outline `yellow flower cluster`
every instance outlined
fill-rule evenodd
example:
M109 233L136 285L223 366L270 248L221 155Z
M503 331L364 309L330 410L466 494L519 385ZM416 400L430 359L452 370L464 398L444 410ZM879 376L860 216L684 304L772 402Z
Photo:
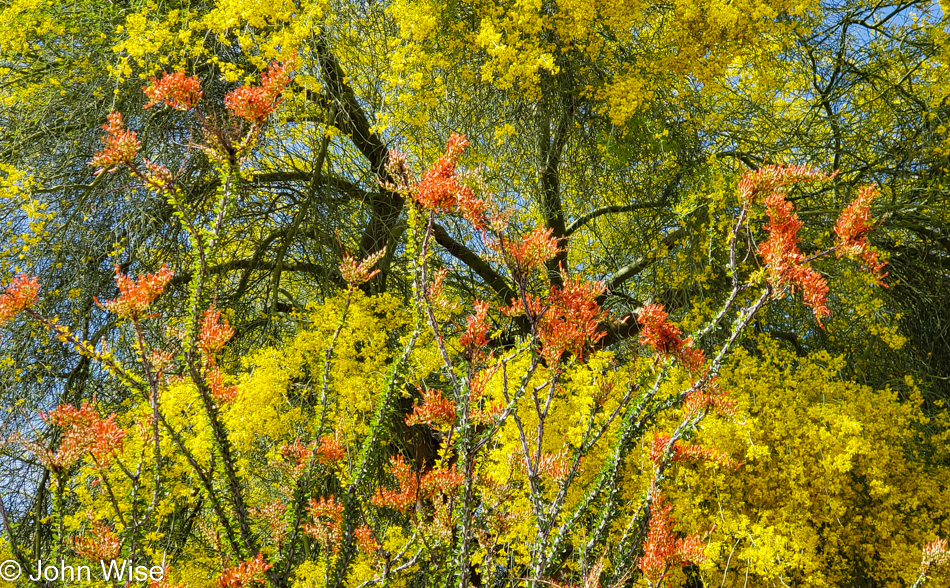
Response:
M719 380L740 404L742 413L735 421L707 419L700 434L705 441L730 452L746 464L735 472L707 465L680 467L674 498L676 513L697 529L714 529L702 573L710 584L728 586L784 584L800 586L842 586L855 577L855 567L878 586L901 586L911 584L920 562L922 545L949 532L950 489L940 481L948 479L946 434L931 435L928 431L946 431L950 418L945 410L934 416L924 415L921 393L910 380L897 390L876 390L840 379L844 361L822 352L803 358L783 350L765 338L759 339L761 357L740 352Z

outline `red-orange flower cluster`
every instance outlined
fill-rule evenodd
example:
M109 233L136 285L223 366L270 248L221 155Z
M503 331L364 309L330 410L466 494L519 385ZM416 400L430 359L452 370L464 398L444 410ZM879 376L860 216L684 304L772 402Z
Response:
M255 507L250 510L254 516L260 520L265 531L269 533L271 540L278 546L283 544L288 526L284 522L284 518L286 511L286 507L285 503L278 499L265 503L262 507Z
M839 258L843 256L860 259L865 267L874 274L879 284L883 285L883 279L887 274L882 271L886 263L879 260L876 251L872 249L866 237L872 228L870 210L870 204L879 193L875 184L861 189L853 202L843 210L836 223L835 230L837 237L837 247L836 254Z
M392 508L406 514L416 505L417 501L431 498L440 493L447 494L454 492L460 487L464 479L463 475L454 468L447 470L432 470L419 479L400 455L391 459L391 471L397 480L398 486L397 490L382 488L378 490L371 500L375 506Z
M519 242L509 242L505 243L507 250L520 270L524 272L539 267L556 256L559 250L557 240L553 236L553 230L538 227Z
M950 551L947 540L938 537L924 547L921 568L922 573L926 573L930 567L946 568L950 568Z
M318 541L321 545L335 549L341 538L341 530L343 519L343 505L339 503L331 496L330 498L312 499L309 504L308 511L315 523L303 525L303 531Z
M93 561L106 561L118 558L120 551L120 544L116 535L106 523L100 521L93 524L90 530L90 535L76 536L72 537L70 543L74 552L81 557Z
M264 583L264 573L271 568L272 564L266 563L263 559L262 554L258 553L256 557L242 562L237 566L227 569L223 572L217 583L220 588L244 588L256 583Z
M488 341L487 335L490 325L487 319L487 315L489 307L488 303L477 299L474 304L475 314L467 317L467 329L461 336L459 341L463 348L470 351L484 347Z
M603 283L586 281L576 278L568 278L562 287L552 286L548 299L544 301L531 295L526 296L528 304L527 310L522 300L513 300L511 305L503 310L508 316L525 313L538 318L537 334L541 344L541 353L551 367L558 363L565 352L579 357L583 356L586 346L600 340L607 333L598 330L603 314L597 299L606 289Z
M824 278L817 272L809 267L798 247L798 232L802 225L790 202L785 199L785 187L792 184L832 179L834 175L825 175L814 168L806 166L793 166L771 165L745 174L739 185L739 195L746 206L759 199L763 194L769 222L765 227L770 236L760 245L760 253L768 271L770 284L778 290L787 286L801 289L806 304L811 307L820 325L822 317L831 316L826 303L828 287Z
M238 396L238 387L233 385L225 385L224 378L219 366L211 364L206 372L205 378L212 397L217 403L226 403L234 401Z
M124 129L121 113L112 112L107 117L108 123L101 127L109 133L106 137L102 138L105 148L89 161L89 165L99 166L94 174L98 175L105 171L113 171L121 165L132 163L141 144L138 140L135 132Z
M200 328L198 345L201 352L208 361L213 361L213 356L223 349L224 345L234 336L234 330L230 325L227 319L221 319L221 313L212 305L205 312Z
M694 348L692 338L682 338L680 329L667 320L668 315L661 304L646 304L638 314L637 321L642 327L640 338L641 344L648 345L661 354L677 358L690 371L698 370L705 362L705 356L702 350Z
M471 398L468 418L471 423L482 425L494 423L505 411L505 406L503 402L492 403L490 398L485 397L486 386L488 382L499 370L500 366L496 365L476 372L470 382Z
M58 451L54 455L37 447L32 447L38 458L49 466L60 469L67 468L78 461L85 453L89 452L100 466L107 465L114 451L121 451L125 431L115 423L115 413L102 420L95 408L85 401L80 408L69 405L61 405L49 414L41 414L42 419L62 428L62 435Z
M674 532L674 523L671 515L672 506L664 503L662 495L657 491L651 507L650 527L644 549L644 554L639 563L640 570L652 586L658 586L671 567L684 566L690 563L699 563L705 559L704 549L699 534L694 534L684 538L677 537Z
M168 168L163 165L155 163L148 159L143 159L143 163L148 173L147 178L148 183L154 188L164 190L169 190L173 185L175 180L174 175Z
M328 436L322 436L319 441L316 448L317 461L324 464L336 463L342 460L345 455L345 449L342 443L336 438Z
M419 183L413 172L406 154L396 149L390 149L385 169L390 178L390 181L381 181L381 186L390 191L409 195Z
M155 370L158 380L162 380L165 371L173 362L173 356L171 352L156 349L152 351L149 357L149 361L153 369Z
M306 467L313 453L310 445L303 444L299 439L295 439L294 443L281 446L280 452L284 459L292 464L292 473L294 477L298 477Z
M166 285L171 281L173 274L164 264L160 271L154 274L150 273L140 276L137 281L127 275L123 275L117 265L115 280L120 291L120 295L117 299L99 304L104 308L122 317L133 321L137 321L147 317L147 311L152 302L163 292Z
M802 225L791 204L780 191L774 191L766 199L765 204L770 221L765 227L769 236L760 246L760 253L769 273L769 280L773 287L778 289L788 285L801 288L805 303L812 308L816 318L821 324L821 319L831 315L826 305L827 294L829 289L824 278L804 262L804 255L799 251L797 234Z
M379 488L371 501L375 506L392 508L404 513L413 508L416 502L418 494L418 480L409 465L404 460L400 454L390 460L391 470L397 481L398 488L394 490Z
M151 76L149 85L142 88L150 100L143 108L147 108L164 103L177 110L187 111L195 107L202 97L201 82L196 77L186 76L183 70L172 74L163 71L161 80Z
M447 212L456 207L461 215L478 228L485 227L485 217L486 203L475 196L473 191L459 182L456 170L458 158L468 145L467 137L452 133L448 142L445 154L428 170L424 174L417 186L416 199L423 207L434 211Z
M476 403L469 412L469 420L472 424L479 425L489 425L497 422L505 412L505 406L503 402L489 403L486 402L483 408L479 407Z
M714 448L687 445L678 440L673 444L672 453L672 460L677 461L693 460L698 461L711 461L723 466L733 466L730 456ZM659 464L670 446L670 435L656 433L651 444L650 457L655 464Z
M735 401L729 397L728 390L719 390L714 381L707 383L705 388L693 391L687 394L683 406L683 413L688 419L696 415L703 410L712 409L722 416L731 417L735 415L737 410L737 406Z
M447 145L445 154L428 170L424 174L417 187L418 191L417 200L426 208L444 212L451 210L457 203L457 193L465 188L458 183L456 175L456 167L458 158L469 144L466 136L452 133Z
M253 87L242 86L225 95L225 105L232 114L256 124L262 124L276 108L280 101L279 97L288 84L295 65L295 59L292 58L281 64L274 62L270 63L267 71L261 75L261 85Z
M213 305L206 310L200 325L198 347L203 359L205 368L205 379L213 399L220 404L234 401L239 395L238 387L234 385L225 385L224 376L214 356L221 351L234 334L234 330L226 319L221 319L221 313Z
M420 494L423 499L432 497L438 494L450 494L460 487L464 480L464 476L453 467L450 469L439 469L431 471L423 476L420 481Z
M378 544L370 527L365 525L362 525L354 530L354 538L359 550L368 555L374 555L378 548Z
M38 301L38 293L39 287L38 278L20 274L13 279L11 283L0 295L0 325L4 324L21 312L36 305Z
M338 266L344 281L351 287L358 287L367 282L380 272L380 269L373 270L372 268L385 256L386 248L384 248L371 255L361 262L357 263L356 260L347 253L344 253L343 262Z
M740 182L738 188L739 196L744 203L749 204L759 199L763 194L767 196L776 191L782 190L785 186L801 182L806 182L826 180L833 178L835 174L829 175L824 174L814 167L794 165L789 166L781 165L769 165L746 173Z
M338 462L345 457L345 449L342 443L334 437L328 436L322 436L318 442L312 442L305 445L297 438L293 444L284 445L280 447L281 454L285 460L292 463L292 472L295 477L300 475L309 463L312 457L316 456L316 461L325 465Z
M425 424L444 430L450 428L456 420L456 406L454 402L443 397L441 391L429 389L421 392L423 399L422 404L415 404L411 415L407 417L405 422L409 426Z
M555 482L559 482L567 476L570 468L568 463L563 453L556 453L552 454L548 453L542 455L537 465L538 472L542 475L550 479Z

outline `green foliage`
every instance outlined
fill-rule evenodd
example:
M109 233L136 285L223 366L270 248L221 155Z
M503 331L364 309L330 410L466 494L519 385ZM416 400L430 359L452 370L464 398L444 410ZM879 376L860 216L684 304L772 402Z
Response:
M152 563L171 553L175 579L197 587L249 573L278 586L517 582L608 586L659 581L648 564L680 561L701 538L708 560L667 577L669 583L765 583L882 586L921 581L920 548L946 530L947 341L950 135L947 19L934 3L512 1L260 2L56 2L25 0L0 5L0 263L4 275L39 274L43 285L37 306L3 293L4 317L29 306L28 317L7 323L0 345L0 392L6 411L0 478L8 519L2 553L79 557L72 535L107 544L97 533L113 533L124 552ZM770 171L773 163L810 165L837 174L820 185L787 187L801 221L802 257L790 279L761 256L776 208L734 197L746 170ZM126 431L120 453L106 466L86 457L64 469L28 448L57 452L69 427L38 424L36 411L88 403ZM872 182L878 186L871 240L891 272L882 291L870 271L832 259L837 212ZM175 271L148 317L115 316L96 302L118 297L112 275L152 273L166 263ZM142 144L136 165L100 174L89 163L101 150L99 127L117 110ZM142 86L164 71L193 75L205 93L197 110L144 105ZM250 100L270 62L296 60L294 79L257 121L235 113L237 87ZM691 420L681 407L693 387L708 391L717 384L740 403L739 417ZM217 307L235 329L220 356L201 350L204 318ZM744 467L671 465L677 451L715 451L746 461ZM384 489L396 503L429 473L446 485L401 510L375 498ZM336 454L345 456L296 472L293 452ZM660 491L683 527L664 544ZM468 134L468 151L441 155L451 130ZM783 294L788 288L806 294L812 309ZM439 159L421 183L411 175ZM832 316L823 319L825 279Z

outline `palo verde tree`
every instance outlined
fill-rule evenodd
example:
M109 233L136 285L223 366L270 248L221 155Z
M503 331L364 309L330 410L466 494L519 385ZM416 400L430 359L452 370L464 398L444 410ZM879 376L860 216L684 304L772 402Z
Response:
M156 109L140 112L142 83L164 71L185 71L202 79L207 98L220 104L239 81L250 81L270 61L298 52L297 76L243 180L234 222L244 227L227 260L210 270L220 281L219 303L232 309L241 340L261 342L282 328L277 318L329 294L343 283L337 267L346 252L363 257L386 247L379 274L364 289L408 293L410 280L404 270L405 199L379 187L393 145L421 160L434 159L452 129L472 137L466 163L483 166L520 231L542 223L561 241L559 257L547 266L556 282L560 265L609 285L603 305L631 315L647 301L661 301L678 314L696 309L696 300L729 292L728 276L713 271L709 243L729 232L714 223L728 204L718 187L737 181L745 169L776 163L806 164L840 172L824 189L796 195L815 232L831 231L836 214L860 186L876 182L883 194L875 213L889 218L880 243L894 257L892 288L865 298L822 329L791 333L791 307L763 314L756 326L802 354L819 347L851 354L854 376L874 383L897 382L910 369L937 388L945 375L939 311L945 276L945 191L942 185L945 23L931 3L747 2L741 5L710 3L476 3L387 2L355 5L321 1L301 3L176 2L63 5L22 1L3 8L3 170L9 235L5 264L58 276L49 311L79 321L98 317L82 327L92 341L107 337L116 324L95 310L94 298L114 296L111 274L116 261L126 270L189 257L171 209L124 174L94 175L87 163L99 147L95 129L112 109L135 114L140 140L173 169L188 201L212 201L219 179L205 158L185 156L200 123L187 113ZM438 250L451 286L503 304L514 288L491 265L466 225L445 221L434 228ZM54 396L89 398L96 388L85 363L40 361L34 338L17 336L15 362L43 375L46 385L17 381L17 394L42 404ZM860 274L835 276L851 295L862 290ZM609 332L607 341L636 338L636 322L628 319L626 331ZM179 274L171 290L183 296L189 275ZM911 350L901 342L911 336L920 343Z

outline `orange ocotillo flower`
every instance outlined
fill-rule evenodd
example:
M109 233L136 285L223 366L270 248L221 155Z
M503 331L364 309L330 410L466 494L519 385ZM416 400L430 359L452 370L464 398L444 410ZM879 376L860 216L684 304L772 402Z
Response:
M455 209L477 228L483 228L485 224L486 203L475 195L471 188L462 184L456 172L458 158L469 144L466 136L452 133L447 145L445 154L427 171L423 175L417 186L416 201L426 209L441 212L448 212Z
M803 225L782 192L776 191L768 196L765 203L769 221L765 228L769 235L767 239L760 244L760 253L768 271L770 284L777 289L788 285L801 288L805 303L812 308L817 321L831 314L826 304L829 289L824 278L805 263L804 256L798 248L798 232Z
M485 346L488 341L488 332L490 325L487 319L487 315L489 308L488 303L477 299L474 303L475 314L467 317L467 327L465 332L461 336L459 340L460 345L467 350L474 350Z
M195 107L202 97L201 82L195 77L187 76L182 71L171 74L164 71L161 80L151 76L149 85L142 88L150 100L144 107L149 108L163 103L177 110L187 111Z
M295 66L295 56L282 63L271 62L266 72L261 75L261 85L252 87L242 86L225 95L225 105L232 114L256 124L261 124L276 108L280 102L279 96L290 82L291 75Z
M723 466L730 466L734 465L729 455L715 448L688 445L678 440L673 442L671 456L674 461L684 461L688 460L703 461L711 461ZM650 457L654 464L659 464L666 453L670 448L670 436L662 433L656 433L650 449Z
M378 507L392 508L405 514L415 507L418 500L431 498L438 494L448 494L457 491L464 480L464 476L453 467L449 469L438 469L430 471L420 478L405 461L401 455L391 459L391 470L398 483L398 489L379 488L372 499L372 503Z
M258 553L256 557L245 561L234 567L226 569L219 578L217 585L221 588L246 588L253 584L263 584L264 580L264 573L272 567L272 564L266 563L263 559L262 554Z
M320 437L319 441L316 446L315 452L317 456L317 461L324 464L329 464L341 461L345 457L346 453L344 445L336 438L324 435Z
M108 122L101 127L109 133L101 139L105 146L104 150L97 154L89 161L89 165L97 166L96 175L100 174L105 171L115 171L120 165L132 163L141 145L137 138L136 133L124 128L121 113L113 112L107 116Z
M38 278L22 274L15 277L7 288L0 295L0 325L10 320L19 313L37 304L39 287Z
M238 397L239 393L238 387L233 385L226 385L224 381L224 377L219 366L211 364L206 373L205 378L212 397L217 403L225 403L233 401Z
M682 338L680 329L667 320L668 315L661 304L646 304L638 315L637 320L642 326L640 338L640 342L653 348L663 355L674 357L680 361L685 367L691 371L698 369L706 362L703 350L694 348L692 338Z
M98 465L103 466L109 463L114 452L121 451L126 432L115 423L115 413L103 420L94 407L85 401L80 408L69 405L61 405L49 414L39 413L42 419L61 428L62 432L59 447L55 453L40 443L23 442L27 449L31 450L42 463L55 470L64 470L77 462L87 453L91 454Z
M321 544L336 549L341 538L341 529L343 521L343 505L330 496L329 498L311 499L307 510L315 523L302 525L304 532L315 539Z
M441 391L431 390L422 391L423 400L422 404L415 404L411 415L406 418L406 424L410 426L420 424L427 424L445 430L451 427L456 422L456 404L452 401L443 397Z
M537 334L541 347L540 352L551 366L560 362L564 354L568 353L578 357L583 357L587 346L594 344L607 334L599 329L604 313L596 299L607 289L602 282L590 282L575 278L570 278L564 281L563 287L553 286L546 300L530 295L525 296L525 300L513 299L510 306L502 309L502 312L509 316L524 314L538 319Z
M71 546L74 552L81 557L93 561L111 560L117 558L120 552L120 544L118 538L111 528L105 523L100 521L92 525L89 533L81 536L76 536L71 539Z
M158 273L146 273L135 280L131 276L122 274L117 265L115 280L121 295L115 300L99 303L102 307L115 313L121 317L134 321L138 321L148 316L148 309L152 302L163 292L166 285L171 281L173 274L165 264Z
M872 249L866 237L873 227L870 212L870 204L878 194L878 189L874 184L861 189L853 202L843 210L836 223L835 230L837 237L837 246L836 255L840 257L845 256L859 259L868 270L873 273L879 284L883 285L883 279L887 274L882 271L886 263L879 260L876 251Z
M553 235L553 230L549 228L538 227L520 241L506 242L507 250L520 270L525 271L535 268L542 267L544 263L556 257L559 251L557 239Z
M351 287L358 287L364 284L380 273L379 269L372 269L386 254L386 247L370 255L364 261L359 262L347 253L344 253L343 260L339 267L343 280Z
M202 354L210 361L216 353L222 350L224 346L233 336L235 332L226 318L221 319L221 312L212 305L205 312L201 325L199 336L199 348Z
M790 165L768 165L755 170L745 173L738 187L739 196L744 203L750 203L755 200L759 200L763 194L767 196L775 191L779 191L788 185L803 182L821 181L833 178L835 174L827 175L812 166Z
M672 506L664 503L662 493L656 492L651 508L650 526L644 549L644 554L639 561L639 568L651 586L658 586L671 567L701 562L705 557L704 551L699 534L694 534L685 538L677 537L673 530Z
M933 541L925 545L923 549L923 554L921 566L921 573L926 574L932 567L939 568L950 568L950 549L947 540L938 537Z
M375 555L378 548L378 544L371 528L366 525L362 525L354 530L354 536L358 549L362 552L368 555Z
M802 182L811 182L832 179L834 175L826 175L814 168L806 166L769 165L745 174L739 185L739 194L744 206L763 199L769 219L765 228L769 237L759 245L760 254L768 273L768 280L774 289L780 290L788 286L801 289L805 303L812 308L816 318L820 323L822 318L831 315L826 305L828 287L824 277L807 265L807 260L798 248L798 233L802 225L790 202L786 201L785 190L787 186Z

